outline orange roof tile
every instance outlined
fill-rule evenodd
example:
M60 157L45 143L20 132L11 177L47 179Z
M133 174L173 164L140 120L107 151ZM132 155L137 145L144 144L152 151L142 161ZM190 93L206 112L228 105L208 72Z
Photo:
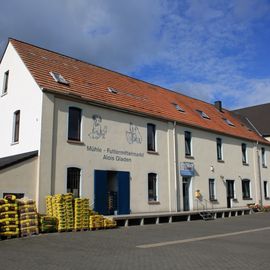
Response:
M39 86L42 88L64 94L77 94L84 100L96 102L135 112L136 113L142 113L150 116L178 122L182 124L209 130L215 132L269 144L270 143L255 132L250 130L227 110L223 109L223 112L218 111L214 105L181 94L128 76L69 57L23 42L14 39L10 39L11 44L13 45ZM53 79L49 72L55 72L61 74L69 83L69 85L60 84ZM210 118L209 120L201 117L196 110L200 110L206 113ZM185 111L184 113L177 111L173 103L179 104ZM117 94L108 92L108 86L117 90ZM235 126L229 126L222 118L230 120Z

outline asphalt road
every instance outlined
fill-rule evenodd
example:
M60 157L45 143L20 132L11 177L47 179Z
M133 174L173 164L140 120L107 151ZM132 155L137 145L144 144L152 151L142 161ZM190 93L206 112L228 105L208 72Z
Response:
M85 269L126 269L190 269L194 270L199 269L238 269L253 270L270 269L270 213L258 214L207 221L201 221L181 222L170 224L137 226L119 229L87 232L58 233L43 235L27 238L23 238L0 241L0 269L10 270L25 269L30 270L44 269L48 270L55 269Z

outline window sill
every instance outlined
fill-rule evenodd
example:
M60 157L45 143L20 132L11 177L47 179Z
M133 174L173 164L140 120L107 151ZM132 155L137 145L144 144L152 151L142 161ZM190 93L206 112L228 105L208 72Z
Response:
M7 92L3 93L2 92L1 97L3 97L7 95Z
M249 163L242 163L244 167L245 166L249 166Z
M11 146L19 144L19 140L18 142L13 142L12 141Z
M185 158L188 159L193 159L194 161L194 157L193 156L185 155Z
M270 197L266 197L263 199L267 200L270 200Z
M262 165L262 168L267 168L267 166L266 165Z
M233 202L238 202L238 199L236 198L232 198Z
M221 163L225 163L225 161L221 159L222 160L217 160L217 162Z
M209 199L210 202L218 202L218 200L216 199Z
M67 140L67 143L81 145L85 145L84 142L80 141L72 140Z
M253 198L243 198L243 200L253 200Z
M147 152L148 154L159 155L159 153L155 151L148 150Z
M159 205L161 203L158 201L148 201L148 204L151 205Z

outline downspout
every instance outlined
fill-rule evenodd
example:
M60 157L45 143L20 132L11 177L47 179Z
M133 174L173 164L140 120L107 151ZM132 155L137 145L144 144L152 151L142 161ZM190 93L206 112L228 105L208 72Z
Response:
M174 155L174 159L175 175L175 182L176 202L175 208L177 212L180 211L179 194L180 191L179 190L178 172L177 155L176 157L177 150L177 146L176 129L176 121L174 121L173 124L173 133L174 147L173 151Z
M259 188L260 198L259 203L262 208L263 205L263 199L262 184L261 170L260 165L260 158L258 146L258 140L256 143L256 150L257 160L258 168L259 184Z

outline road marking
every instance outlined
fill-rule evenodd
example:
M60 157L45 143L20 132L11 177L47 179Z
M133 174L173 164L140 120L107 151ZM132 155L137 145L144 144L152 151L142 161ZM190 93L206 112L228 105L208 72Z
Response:
M150 244L138 245L137 248L152 248L165 246L179 244L187 243L192 242L200 241L212 239L226 237L231 236L244 234L262 231L266 230L270 230L270 227L263 227L261 228L256 229L241 231L236 232L221 234L217 234L208 236L193 238L188 239L178 240L163 242L156 243Z

